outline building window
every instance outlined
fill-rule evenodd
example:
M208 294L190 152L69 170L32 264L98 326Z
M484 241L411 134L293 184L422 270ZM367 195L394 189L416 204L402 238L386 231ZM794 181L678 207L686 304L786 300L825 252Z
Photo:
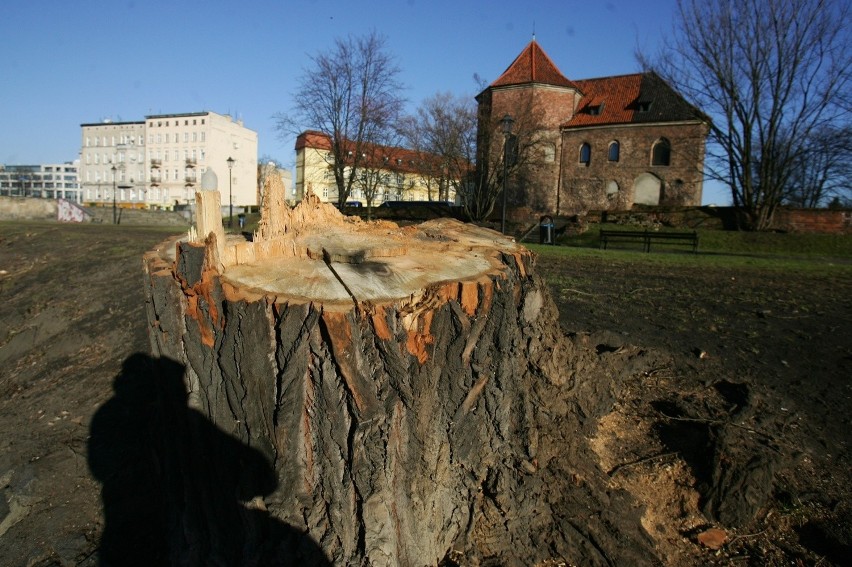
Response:
M555 156L556 152L554 144L545 144L543 147L543 158L546 163L553 163L555 160Z
M205 142L206 135L205 135L206 133L202 131L201 134L201 140L200 140L202 143Z
M651 102L649 101L646 101L642 102L637 102L636 109L637 107L637 112L644 113L649 112L651 107Z
M620 158L620 145L618 141L613 141L609 144L608 151L608 161L613 162L618 162Z
M661 138L652 146L652 165L659 166L670 166L671 148L669 141L665 138Z
M579 163L583 164L587 166L590 164L591 158L591 146L587 143L583 143L580 148L579 157Z
M597 105L589 106L588 109L588 114L591 115L596 116L601 114L602 109L603 105L601 104L602 105Z

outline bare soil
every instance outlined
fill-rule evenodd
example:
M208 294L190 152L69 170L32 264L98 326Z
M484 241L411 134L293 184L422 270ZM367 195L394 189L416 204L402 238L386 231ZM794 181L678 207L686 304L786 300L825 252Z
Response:
M597 351L604 372L616 382L612 411L604 414L592 442L613 487L627 489L645 508L642 524L653 539L665 565L848 565L852 552L852 500L850 494L849 430L852 413L852 280L847 272L815 270L794 272L743 267L738 269L674 267L610 260L605 257L555 261L539 260L539 271L550 281L564 330ZM699 535L720 528L725 541L717 550L700 543ZM738 504L755 514L738 518L733 509Z
M613 492L623 490L632 497L625 519L642 510L642 526L654 543L657 557L648 557L648 565L845 565L852 554L852 490L848 440L852 410L852 277L819 270L792 273L772 270L668 267L600 258L571 258L553 262L543 255L537 267L550 284L564 331L596 361L588 380L606 384L588 439ZM115 400L114 383L134 353L149 353L140 266L142 254L170 234L161 228L43 223L0 223L0 460L0 564L12 566L96 565L105 524L102 499L103 480L91 472L88 447L93 416ZM110 457L133 468L134 446Z

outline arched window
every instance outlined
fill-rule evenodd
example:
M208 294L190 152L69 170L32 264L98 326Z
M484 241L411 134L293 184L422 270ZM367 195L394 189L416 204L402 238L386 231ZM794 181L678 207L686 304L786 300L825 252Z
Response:
M608 151L608 161L613 162L618 162L620 157L620 145L618 141L613 141L609 144Z
M579 162L588 166L591 160L591 146L587 143L583 143L580 148L579 155Z
M670 166L671 149L670 142L665 138L661 138L652 146L652 165L659 166Z

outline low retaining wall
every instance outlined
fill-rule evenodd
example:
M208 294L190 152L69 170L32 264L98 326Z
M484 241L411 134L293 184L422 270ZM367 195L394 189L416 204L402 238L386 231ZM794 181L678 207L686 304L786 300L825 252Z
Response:
M636 207L628 211L590 211L583 219L589 222L612 222L628 224L638 224L657 223L678 228L732 230L738 229L737 217L738 211L733 207L706 207ZM776 211L771 229L788 232L842 234L852 234L852 209L801 209L781 208Z
M8 197L0 197L0 220L57 220L57 201L51 199Z
M51 220L56 221L58 217L58 201L53 199L37 198L5 197L0 197L0 220ZM181 212L118 208L119 224L132 225L162 225L186 227L190 224L187 218ZM111 207L84 207L88 221L109 224L113 222L113 212Z
M852 234L852 210L846 209L782 209L777 212L772 226L777 229L791 232L812 233Z

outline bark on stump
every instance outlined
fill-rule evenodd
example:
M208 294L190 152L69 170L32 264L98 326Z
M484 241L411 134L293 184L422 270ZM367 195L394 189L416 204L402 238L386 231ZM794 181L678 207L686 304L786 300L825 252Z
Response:
M144 257L151 345L155 354L184 363L189 405L226 434L263 455L274 471L271 486L265 487L256 462L234 455L230 472L215 477L233 483L250 510L261 511L316 542L328 560L341 565L425 565L500 558L501 564L531 564L557 556L588 564L604 564L615 559L647 558L647 542L637 525L619 532L619 519L605 512L614 499L592 465L570 465L556 457L593 461L586 449L566 450L562 436L579 435L582 414L567 396L573 382L572 346L561 333L555 308L541 279L534 274L534 257L529 251L498 233L443 218L405 229L390 223L361 223L310 197L293 209L287 208L274 181L268 192L260 227L252 241L231 236L221 243L210 220L199 219L199 236L167 241ZM190 487L197 480L184 478L185 491L176 497L181 537L177 562L220 560L286 564L312 552L291 538L276 542L251 514L242 514L238 531L204 507L209 493ZM576 490L584 508L595 506L604 510L575 519L565 485ZM192 458L229 461L229 456L200 454L203 444L189 433ZM229 546L215 541L227 529L236 543ZM188 477L185 464L172 474Z

